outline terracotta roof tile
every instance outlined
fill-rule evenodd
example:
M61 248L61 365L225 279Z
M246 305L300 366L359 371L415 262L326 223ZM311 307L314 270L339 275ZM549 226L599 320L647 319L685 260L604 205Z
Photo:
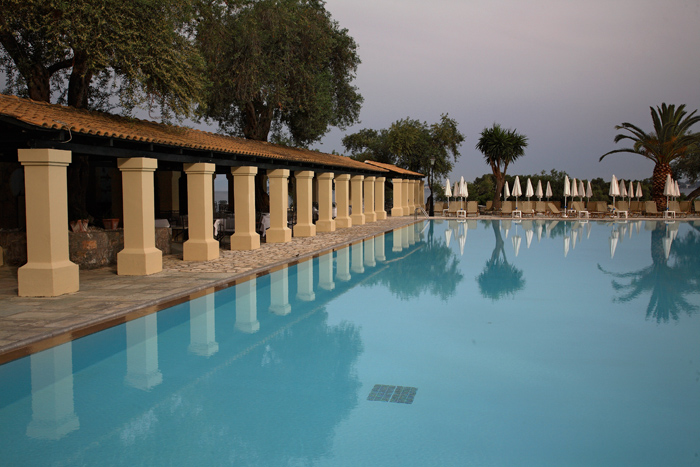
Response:
M321 153L317 151L281 146L265 142L249 140L181 127L157 123L150 121L118 116L106 113L79 109L0 94L0 114L34 126L53 129L69 128L75 133L158 144L183 148L212 151L227 154L240 154L285 161L341 167L352 169L384 172L380 166L371 166L344 156Z
M364 163L374 166L393 172L397 173L401 175L408 175L415 176L424 177L425 175L405 169L396 166L391 164L383 163L368 160Z

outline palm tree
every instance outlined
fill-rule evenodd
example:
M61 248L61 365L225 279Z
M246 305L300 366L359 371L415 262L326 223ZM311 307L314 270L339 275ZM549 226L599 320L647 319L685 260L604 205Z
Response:
M691 127L700 121L700 115L696 116L697 109L688 115L685 109L685 105L681 105L676 109L675 105L667 105L663 102L661 107L654 108L650 106L654 129L653 133L647 133L637 126L626 122L616 126L616 130L622 130L626 132L616 135L614 139L615 143L626 139L632 141L633 147L614 150L602 155L599 160L601 160L610 154L623 152L641 155L655 163L652 179L652 198L656 203L658 210L666 209L666 198L662 195L667 175L672 173L670 163L677 159L682 159L689 155L700 141L700 134L691 132Z
M524 148L527 147L528 141L527 137L516 132L516 130L507 130L502 128L500 124L494 123L491 128L485 128L481 133L481 137L476 145L476 149L483 153L487 163L490 165L494 176L496 180L496 189L493 201L494 209L500 209L501 205L500 196L505 183L505 177L508 165L524 154Z

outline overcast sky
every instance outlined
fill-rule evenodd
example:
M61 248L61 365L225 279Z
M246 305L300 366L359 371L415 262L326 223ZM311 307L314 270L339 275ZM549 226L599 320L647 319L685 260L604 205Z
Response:
M455 119L466 139L452 175L470 180L491 171L475 147L481 131L496 122L525 134L530 140L524 156L508 169L509 174L532 174L551 169L563 170L577 178L603 177L646 178L652 175L653 164L638 156L621 154L597 161L603 153L624 146L614 143L615 125L626 121L651 131L650 105L685 104L690 111L700 108L700 2L696 0L646 0L530 1L500 0L480 1L452 0L327 0L326 9L358 43L361 62L355 82L364 98L360 123L344 132L335 129L314 147L324 152L344 153L341 138L362 128L386 129L396 120L409 117L433 124L445 112Z

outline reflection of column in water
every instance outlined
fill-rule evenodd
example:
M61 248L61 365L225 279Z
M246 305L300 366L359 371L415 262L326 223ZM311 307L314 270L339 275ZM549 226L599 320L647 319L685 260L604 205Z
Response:
M319 288L326 290L332 290L335 288L335 284L333 281L333 254L331 251L330 253L319 256Z
M297 299L304 301L311 301L315 300L315 294L313 288L313 260L310 259L297 265Z
M189 352L201 356L208 357L213 355L218 352L219 348L215 335L215 298L214 289L209 289L207 294L201 297L189 301L190 313L190 344L188 348Z
M351 279L350 270L350 247L345 247L338 250L336 254L337 268L337 272L336 279L343 281L348 281Z
M30 355L32 394L32 419L27 428L27 436L32 438L56 440L79 428L79 420L74 411L72 361L72 343L69 342L35 354Z
M416 242L416 226L419 224L412 224L414 225L408 227L407 229L408 233L408 241L410 245L414 245Z
M403 248L403 244L402 231L401 229L397 229L393 231L393 246L392 251L395 252L401 252Z
M352 254L352 265L351 267L353 272L358 273L364 273L363 256L363 242L359 241L351 246Z
M285 264L281 269L270 273L271 289L271 303L269 309L269 311L277 315L283 316L289 314L291 311L291 306L288 300L289 291L288 290L288 268Z
M409 240L410 232L411 227L405 227L401 229L402 233L402 246L404 249L409 247L410 245L410 238Z
M235 328L240 331L247 333L254 333L258 331L260 327L260 323L257 319L257 297L256 292L257 280L253 278L245 282L236 285L236 301L236 319Z
M374 250L374 240L375 239L371 238L364 241L364 262L365 266L372 267L376 266Z
M386 260L385 251L385 234L380 234L375 237L374 240L375 257L376 261L382 262Z
M143 390L149 390L162 382L162 375L159 370L158 353L157 314L154 313L126 323L127 339L127 372L124 383L132 387Z

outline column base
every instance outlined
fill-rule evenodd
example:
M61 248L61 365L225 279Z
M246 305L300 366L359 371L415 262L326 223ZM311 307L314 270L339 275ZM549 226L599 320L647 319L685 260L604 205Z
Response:
M71 413L57 420L38 420L34 419L28 424L26 433L29 438L39 439L58 440L72 432L80 428L80 423L76 413Z
M381 212L376 212L376 220L383 220L387 218L387 213L384 211L379 211Z
M315 299L315 293L313 292L299 292L301 293L297 293L296 297L298 300L305 301L314 301Z
M403 215L403 209L401 208L392 208L391 212L391 216L394 217L402 217Z
M55 263L28 263L18 269L18 296L27 297L50 297L77 292L79 289L79 269L78 265L67 260Z
M353 223L351 218L350 217L347 217L343 218L336 218L335 220L336 224L336 228L348 228L352 227Z
M147 391L162 383L163 378L160 370L156 370L149 373L127 373L124 380L127 385L134 388Z
M283 305L272 305L269 307L269 311L279 316L283 316L287 315L291 313L291 306L290 304L287 304Z
M200 241L189 239L183 245L183 261L207 261L219 258L219 243L213 239Z
M365 214L352 214L351 216L352 224L355 225L361 225L365 224Z
M219 349L219 344L216 342L212 342L208 343L204 343L190 344L188 347L188 351L192 354L205 357L209 357L217 353Z
M324 290L330 291L334 290L335 286L335 283L332 281L328 281L326 282L319 282L319 287Z
M231 250L242 251L247 251L261 248L260 247L260 238L259 234L255 233L249 234L240 234L234 233L230 238L230 246Z
M251 334L260 330L260 324L258 320L251 322L246 322L242 323L236 322L234 327L238 330L245 333Z
M285 227L283 228L271 228L267 230L266 235L266 243L285 243L290 242L292 237L292 232L290 228Z
M316 225L310 224L296 224L293 229L293 237L312 237L316 235Z
M334 232L336 229L336 224L335 220L324 220L322 221L317 221L316 227L319 233L320 232Z
M352 278L351 274L347 273L340 273L340 272L336 274L336 279L346 282L350 280Z
M129 275L133 276L154 274L162 271L162 252L158 249L154 247L145 250L135 249L124 249L117 254L117 271L118 275Z

